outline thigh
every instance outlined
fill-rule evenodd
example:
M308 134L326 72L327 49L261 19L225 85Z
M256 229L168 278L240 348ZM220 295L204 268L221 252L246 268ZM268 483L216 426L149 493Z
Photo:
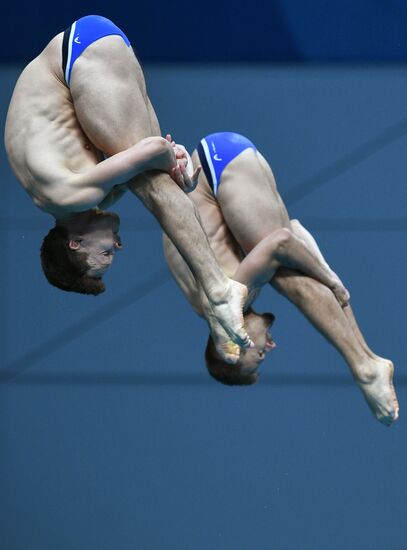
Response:
M132 49L126 45L120 36L106 36L90 45L76 61L73 67L70 85L71 93L78 121L93 144L108 156L112 155L129 147L144 138L152 135L151 114L146 93L143 73Z
M149 98L147 96L147 107L149 115L152 134L153 135L161 136L161 132L159 122L154 109Z
M225 169L222 175L217 194L217 198L226 223L242 249L247 253L266 236L277 229L284 227L289 227L289 218L285 207L277 190L273 174L270 167L259 153L251 149L247 149L232 161Z

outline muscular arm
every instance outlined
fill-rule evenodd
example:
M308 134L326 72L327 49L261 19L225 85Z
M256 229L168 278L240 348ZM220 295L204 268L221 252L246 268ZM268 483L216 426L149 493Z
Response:
M154 158L153 163L153 168L158 170L160 165L162 170L168 172L172 169L172 178L176 180L178 185L186 192L191 192L195 187L198 181L199 169L194 172L191 158L184 146L177 144L171 140L171 136L169 134L166 139L172 146L176 161L174 165L172 157L167 160L164 154L159 158ZM110 207L120 199L129 190L129 184L134 186L135 179L133 179L125 183L115 185L98 206L102 209L106 209Z
M103 205L106 198L105 207L108 203L112 204L115 192L114 188L131 180L140 173L149 170L158 170L168 172L177 164L172 146L165 139L158 137L150 137L142 140L135 145L104 160L85 173L77 174L63 185L63 196L52 196L53 201L62 207L75 211L82 211L97 205Z
M261 287L270 281L279 267L285 267L299 271L319 281L333 291L342 305L346 304L348 300L347 292L336 275L329 267L320 255L319 255L291 230L284 228L275 231L259 242L243 260L239 266L233 278L246 285L250 289Z

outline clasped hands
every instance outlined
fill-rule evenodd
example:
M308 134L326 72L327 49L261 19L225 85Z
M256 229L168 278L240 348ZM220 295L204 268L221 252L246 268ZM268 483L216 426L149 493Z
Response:
M166 134L166 141L171 144L175 158L176 164L168 173L171 177L185 193L190 193L195 189L198 183L198 178L201 171L201 166L198 166L194 172L192 160L184 146L176 143L172 138L170 134Z

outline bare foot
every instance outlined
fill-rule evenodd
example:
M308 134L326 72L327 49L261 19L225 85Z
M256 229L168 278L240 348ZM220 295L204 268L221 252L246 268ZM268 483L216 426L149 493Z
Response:
M209 325L212 339L214 343L216 349L219 354L224 361L230 364L236 364L239 359L240 355L240 349L238 345L232 342L229 336L220 324L212 314L207 320Z
M254 347L254 345L244 328L243 308L247 299L248 291L246 286L229 278L229 284L222 292L222 294L213 301L209 299L210 305L214 315L235 344L244 348Z
M374 416L384 425L389 426L398 419L399 406L393 383L394 366L390 360L380 358L377 360L369 361L369 366L366 370L364 376L356 380Z

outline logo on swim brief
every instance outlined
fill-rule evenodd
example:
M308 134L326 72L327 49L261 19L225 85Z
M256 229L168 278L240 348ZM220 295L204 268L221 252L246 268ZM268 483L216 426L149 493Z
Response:
M216 154L218 153L214 154L213 159L214 157L214 160L218 161L222 161L222 158L219 158L218 154Z
M82 44L81 43L79 39L79 35L75 37L74 42L78 44Z

